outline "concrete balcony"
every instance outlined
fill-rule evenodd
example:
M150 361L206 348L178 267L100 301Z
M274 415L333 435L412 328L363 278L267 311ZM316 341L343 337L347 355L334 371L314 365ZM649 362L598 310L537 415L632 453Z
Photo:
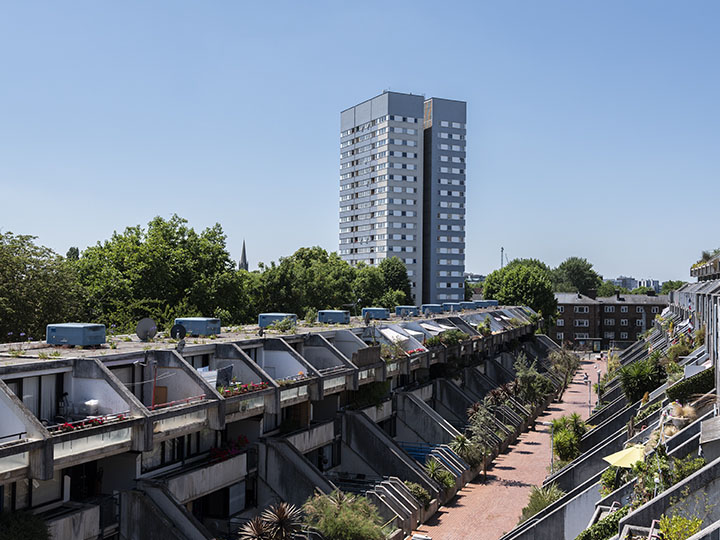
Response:
M373 406L360 410L365 414L374 422L377 423L386 420L392 416L393 410L392 404L392 400L387 400L376 406Z
M132 449L133 426L138 424L138 421L130 420L116 420L114 423L82 426L77 423L60 426L52 431L52 436L54 463L54 468L62 468L128 451Z
M325 423L313 426L306 430L287 436L286 440L296 448L300 453L305 454L323 446L327 445L333 442L335 437L335 432L334 421L330 421Z
M61 506L43 514L43 516L48 526L50 538L59 539L88 540L95 540L101 535L100 510L100 505L85 504L68 501Z
M195 464L191 464L181 469L158 478L166 484L168 490L179 502L183 504L239 482L247 475L247 452L219 462L207 461Z

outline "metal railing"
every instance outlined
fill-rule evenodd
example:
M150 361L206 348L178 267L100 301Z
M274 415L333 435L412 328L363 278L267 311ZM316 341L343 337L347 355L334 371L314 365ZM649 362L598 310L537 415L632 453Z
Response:
M206 399L206 395L200 395L164 403L151 405L149 410L154 410L158 409L171 407L177 405L185 404L189 404L194 402L198 402L202 401Z

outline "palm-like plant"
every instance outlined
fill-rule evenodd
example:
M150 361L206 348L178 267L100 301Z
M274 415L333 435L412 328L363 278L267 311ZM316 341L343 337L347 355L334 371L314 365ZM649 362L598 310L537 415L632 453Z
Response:
M238 540L271 540L270 532L267 524L258 516L256 516L248 522L244 524L238 532Z
M290 540L296 537L302 528L302 510L294 505L283 502L264 510L260 517L270 532L269 540Z

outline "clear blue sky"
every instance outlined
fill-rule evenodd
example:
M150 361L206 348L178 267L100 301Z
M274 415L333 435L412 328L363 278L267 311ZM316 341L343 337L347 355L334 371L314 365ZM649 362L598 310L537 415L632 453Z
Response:
M0 229L39 236L39 241L63 254L71 244L84 248L129 225L145 224L154 216L178 213L199 229L219 221L227 232L230 252L237 260L244 237L252 268L310 244L337 250L338 220L339 112L387 89L468 101L467 270L486 273L498 267L500 245L512 257L536 257L554 266L571 254L588 258L602 275L684 279L702 249L719 247L720 143L719 2L635 1L351 2L168 1L4 2L0 3Z

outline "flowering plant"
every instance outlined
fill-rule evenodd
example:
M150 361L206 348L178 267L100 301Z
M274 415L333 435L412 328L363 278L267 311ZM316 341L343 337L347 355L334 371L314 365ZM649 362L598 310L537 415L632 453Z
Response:
M213 448L209 451L211 460L219 462L223 461L240 454L245 448L249 442L245 435L241 435L235 440L230 440L222 446Z
M59 426L60 431L66 432L75 430L75 426L67 422L64 423Z

